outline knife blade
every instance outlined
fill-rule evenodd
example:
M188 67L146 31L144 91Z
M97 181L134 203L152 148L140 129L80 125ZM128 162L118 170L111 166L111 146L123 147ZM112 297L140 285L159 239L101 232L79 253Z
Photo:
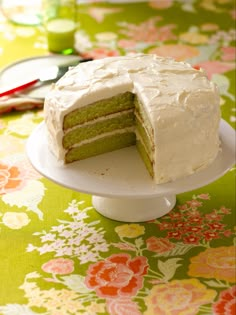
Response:
M0 92L0 97L7 96L11 95L24 90L28 88L33 87L37 84L37 87L43 84L47 84L55 82L61 78L69 69L71 67L73 67L83 62L91 61L94 59L90 58L83 58L85 59L80 59L77 61L73 63L64 64L58 65L53 65L41 70L38 75L35 79L29 80L21 84L4 91Z

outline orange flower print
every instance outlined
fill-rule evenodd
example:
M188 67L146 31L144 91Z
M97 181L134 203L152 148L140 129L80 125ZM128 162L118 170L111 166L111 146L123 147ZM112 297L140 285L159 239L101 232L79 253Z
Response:
M74 270L74 264L73 260L69 259L59 258L55 259L52 259L47 262L42 266L42 270L48 273L56 274L61 275L69 274L73 272Z
M22 186L23 182L23 175L21 171L18 167L0 163L0 195L3 194L19 189Z
M207 278L211 278L228 281L229 282L234 282L236 277L236 271L235 252L236 248L233 246L227 247L223 247L213 248L209 248L202 252L196 256L191 258L191 262L189 266L189 270L188 273L190 276Z
M85 283L88 288L95 290L98 296L104 298L125 298L130 297L136 295L137 291L143 287L143 277L147 272L147 258L143 256L139 256L132 259L129 254L114 254L102 261L96 263L89 266L85 280Z
M163 238L159 238L152 236L146 240L147 248L150 252L151 251L159 253L163 253L172 250L174 247L175 249L175 244L171 243L168 239Z
M165 315L196 315L201 305L207 304L212 302L216 295L216 291L207 288L196 279L187 279L185 280L175 280L168 283L153 286L148 296L144 298L147 309L144 313L144 315L154 315L158 314Z
M224 314L231 315L235 315L236 313L236 286L233 286L233 287L223 291L220 293L219 298L217 302L213 304L213 307L214 315L220 315Z

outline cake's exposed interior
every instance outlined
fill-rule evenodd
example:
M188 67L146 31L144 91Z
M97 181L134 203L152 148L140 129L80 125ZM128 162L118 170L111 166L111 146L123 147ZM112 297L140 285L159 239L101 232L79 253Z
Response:
M49 135L50 148L58 159L63 159L65 163L68 163L132 145L136 146L150 174L157 183L167 182L192 173L206 166L213 161L217 154L219 147L219 141L218 130L220 117L219 98L215 85L208 80L204 72L193 69L189 64L176 62L171 59L160 58L156 56L143 54L126 57L107 58L80 65L70 70L52 89L45 101L45 119Z
M153 176L153 170L152 166L153 162L152 153L152 132L151 125L148 129L148 121L144 116L136 96L131 91L106 99L99 101L84 107L83 110L76 110L65 116L63 127L65 134L63 138L63 147L68 150L65 156L65 161L69 163L74 161L83 159L103 153L119 149L136 144L137 148L141 155L151 176Z

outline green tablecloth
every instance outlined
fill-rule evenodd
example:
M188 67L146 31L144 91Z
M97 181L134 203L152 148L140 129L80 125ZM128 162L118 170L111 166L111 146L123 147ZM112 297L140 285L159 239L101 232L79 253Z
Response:
M125 223L113 221L99 215L91 205L91 196L67 189L41 176L30 166L25 151L25 144L29 135L43 118L42 109L0 115L0 315L26 315L41 314L58 315L81 314L91 315L100 314L125 315L190 315L199 314L234 315L236 310L235 261L235 168L211 184L194 191L178 195L176 207L167 215L159 219L144 223ZM76 46L81 55L97 58L135 52L155 53L163 56L171 56L178 60L187 60L193 65L205 68L210 78L220 86L222 117L233 126L235 125L235 25L236 11L231 0L176 0L160 0L133 4L90 3L79 7L79 26ZM0 14L0 68L22 58L48 54L43 28L17 26L9 23Z

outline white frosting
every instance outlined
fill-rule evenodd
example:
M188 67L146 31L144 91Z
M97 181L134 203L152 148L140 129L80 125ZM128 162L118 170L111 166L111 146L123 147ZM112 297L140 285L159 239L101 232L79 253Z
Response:
M128 56L113 57L82 63L71 69L52 87L45 100L45 119L48 130L51 150L60 161L64 159L65 151L62 146L63 128L63 120L65 115L73 110L102 99L108 98L129 91L135 93L144 107L154 131L154 140L156 144L154 155L154 179L156 183L161 183L175 180L177 178L191 174L197 170L205 167L215 159L219 149L219 139L218 132L220 116L219 101L219 96L216 86L208 80L204 70L194 70L189 63L177 62L170 58L162 58L155 55L137 54Z

